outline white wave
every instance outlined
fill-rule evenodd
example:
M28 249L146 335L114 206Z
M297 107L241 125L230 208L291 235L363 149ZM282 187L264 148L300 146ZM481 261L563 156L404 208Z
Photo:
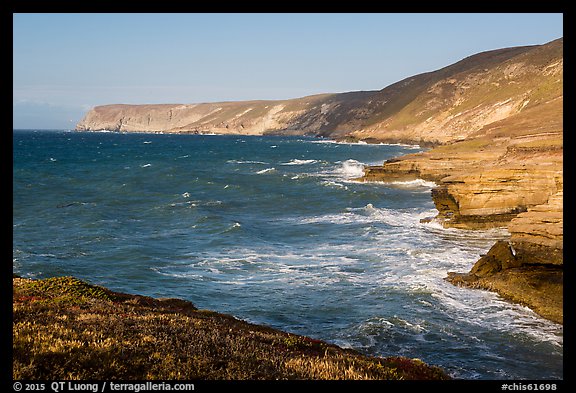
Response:
M456 287L444 280L447 271L469 271L481 249L462 246L462 240L457 238L438 248L437 241L424 230L419 231L413 227L419 225L419 218L432 212L406 209L395 215L392 211L369 204L359 208L350 208L340 214L325 215L309 218L301 223L323 222L338 223L383 220L394 223L398 229L397 236L388 231L375 232L373 241L363 243L361 248L356 244L332 244L328 242L303 249L289 249L274 247L235 248L227 250L220 250L201 257L201 261L189 266L192 280L198 268L210 275L214 268L220 270L218 282L239 285L280 285L292 288L327 288L343 282L373 291L388 291L395 288L400 292L410 292L419 297L415 304L405 306L416 310L425 301L424 307L430 308L456 323L453 328L456 335L462 334L457 324L460 320L463 326L476 326L481 330L500 331L507 335L512 330L515 335L539 342L551 342L558 347L562 347L562 336L558 334L558 326L544 321L526 308L505 302L493 293ZM433 321L423 324L421 319L404 315L384 317L381 321L372 320L369 329L398 329L418 340L418 336L437 329ZM178 266L161 272L186 276L185 266ZM415 237L422 240L415 246L411 240ZM485 240L486 248L492 242Z
M271 168L267 168L256 172L256 174L264 174L274 172L277 170L273 167Z
M302 165L315 163L318 161L313 159L306 160L294 159L290 161L285 163L281 163L280 165Z
M228 160L227 163L238 164L260 164L265 165L269 164L269 163L261 161L245 160Z
M430 216L426 217L422 217L431 220L424 222L423 223L424 226L430 229L437 230L441 231L445 229L440 221L435 218L437 216Z
M332 140L313 140L308 143L323 144L349 145L373 146L396 146L405 148L410 149L419 149L423 148L420 145L416 144L391 143L379 142L381 143L369 143L365 141L360 140L355 142L340 141Z
M241 224L237 222L236 222L229 227L220 233L227 233L235 230L236 229L241 228Z
M368 143L364 141L350 142L345 141L327 140L313 140L315 141L310 141L310 143L321 144L327 144L346 145L365 145L363 146L369 145Z
M178 273L174 272L166 271L166 269L154 268L154 267L150 269L161 275L171 277L177 278L181 278L197 280L204 280L204 276L200 274L195 274L189 271L187 272Z
M336 187L340 188L347 189L349 188L343 184L337 182L331 181L324 181L323 180L322 185L330 187Z
M429 188L433 188L437 186L437 184L436 183L431 181L427 181L423 179L414 179L416 180L408 181L396 181L385 183L390 185L397 186L400 188L405 188L410 189L424 187Z
M184 201L186 202L171 203L167 206L172 207L187 206L192 207L196 207L197 205L196 203L189 201ZM162 207L158 207L154 209L159 209Z
M150 167L152 164L148 163L143 165L139 166L142 168Z
M364 175L364 164L356 160L349 159L341 163L341 166L335 170L335 173L342 176L346 179L351 179L360 177Z
M411 209L405 210L378 208L374 207L371 203L364 207L358 208L347 208L346 211L339 214L330 214L305 218L298 221L299 223L306 224L326 223L337 224L358 224L381 223L397 227L411 228L421 225L420 220L432 214L432 211L426 211L422 212Z
M188 192L184 192L182 195L182 197L186 198L190 197L190 194Z
M350 209L350 211L362 211L371 219L378 222L382 222L392 226L397 226L409 228L416 226L420 226L421 224L420 220L431 216L437 213L436 209L421 211L413 209L399 209L377 208L369 203L364 208L356 209Z

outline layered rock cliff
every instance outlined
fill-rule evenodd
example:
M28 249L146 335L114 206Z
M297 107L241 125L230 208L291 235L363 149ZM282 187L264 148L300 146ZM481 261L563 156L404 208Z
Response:
M561 274L563 263L563 38L542 45L501 49L476 54L444 68L404 79L381 90L319 95L283 101L251 101L180 105L107 105L93 108L77 126L77 130L100 130L191 133L302 134L370 141L415 143L437 146L432 150L389 160L381 166L366 168L364 181L394 181L420 178L435 181L438 185L431 193L439 213L437 218L444 226L471 229L507 227L511 234L508 244L515 261L514 269L534 272L536 268L553 269L555 274ZM466 279L459 278L452 281L466 286L475 280L477 287L497 289L488 283L490 274L482 275L483 285L478 284L479 275L471 272ZM561 296L553 316L545 315L556 321L562 321L561 291L555 286L553 297ZM540 285L516 279L513 292ZM499 281L494 274L511 271L511 265L500 261L500 270L492 269L493 282ZM534 306L525 296L521 302Z

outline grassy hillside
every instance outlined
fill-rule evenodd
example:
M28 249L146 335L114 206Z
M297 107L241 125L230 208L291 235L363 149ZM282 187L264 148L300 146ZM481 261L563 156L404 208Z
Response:
M78 130L108 129L122 131L205 132L245 134L281 133L318 135L336 138L352 137L358 139L398 142L447 143L466 138L489 124L509 117L563 95L563 38L544 45L505 48L476 54L441 69L409 77L378 91L362 91L334 94L321 94L288 100L227 102L180 105L112 105L97 107L90 111L77 126Z
M445 143L467 138L491 123L502 120L526 110L563 96L563 38L544 45L503 49L477 54L440 70L406 79L380 91L373 112L362 128L351 133L360 139L370 137L386 140L420 140Z

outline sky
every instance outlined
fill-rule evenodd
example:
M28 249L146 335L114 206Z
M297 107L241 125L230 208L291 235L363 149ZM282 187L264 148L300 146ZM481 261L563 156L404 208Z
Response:
M314 94L366 90L377 90L410 76L439 69L479 52L514 46L543 44L563 36L563 15L559 13L420 14L304 13L211 14L203 13L175 14L161 13L131 14L15 13L13 17L13 128L72 129L91 107L105 104L194 103L262 99L290 99Z

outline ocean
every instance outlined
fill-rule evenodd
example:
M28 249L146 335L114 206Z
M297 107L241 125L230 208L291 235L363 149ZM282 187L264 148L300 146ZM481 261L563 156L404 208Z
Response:
M71 275L114 290L157 297L175 297L190 300L199 308L230 314L240 319L315 338L377 356L409 356L443 368L456 379L563 379L563 328L536 315L526 307L510 303L491 292L455 287L444 280L448 271L467 272L497 239L507 239L506 230L471 231L443 228L435 222L423 223L419 220L436 215L430 192L434 184L423 180L388 184L355 182L366 165L381 164L384 160L422 150L419 146L353 143L342 143L311 137L193 135L25 130L13 130L13 272L31 278Z

